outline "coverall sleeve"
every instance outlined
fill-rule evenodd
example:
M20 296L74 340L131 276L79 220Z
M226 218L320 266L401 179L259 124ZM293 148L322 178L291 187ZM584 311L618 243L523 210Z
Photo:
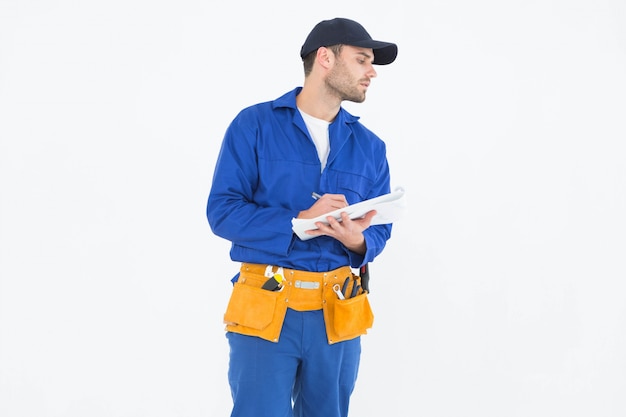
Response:
M217 160L207 206L207 217L213 233L238 245L274 254L283 255L288 253L293 241L291 219L298 214L293 210L279 205L261 204L255 201L254 193L258 184L258 173L256 143L258 131L256 122L251 123L240 115L231 124L227 130Z
M366 254L360 255L348 250L351 266L357 268L373 261L384 249L388 240L391 236L392 224L384 224L380 225L375 225L371 226L363 232L366 243ZM376 181L373 185L368 199L376 197L390 192L390 171L383 144L383 150L380 152L381 158L376 169L379 174Z

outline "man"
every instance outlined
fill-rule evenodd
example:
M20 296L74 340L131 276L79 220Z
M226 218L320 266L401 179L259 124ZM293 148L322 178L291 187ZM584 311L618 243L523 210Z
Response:
M317 229L307 232L309 239L300 239L292 231L292 218L309 219L390 192L390 176L384 142L340 106L343 101L363 102L372 79L377 75L374 65L390 64L397 56L397 46L392 43L375 41L359 23L344 17L319 22L309 34L301 48L305 77L303 87L294 89L276 100L251 106L240 112L227 129L216 165L207 207L208 220L213 233L232 242L230 254L232 261L242 262L224 318L230 347L229 380L234 404L231 417L347 417L350 396L355 386L361 351L360 338L372 324L373 317L361 279L351 271L365 266L381 253L391 233L391 224L370 226L375 210L353 221L344 212L340 220L331 217L316 223Z

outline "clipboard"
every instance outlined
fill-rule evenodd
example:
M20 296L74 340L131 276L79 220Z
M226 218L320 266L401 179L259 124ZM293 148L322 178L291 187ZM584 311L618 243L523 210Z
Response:
M311 219L292 219L292 229L301 240L308 240L315 237L305 233L306 230L312 230L317 229L315 222L321 222L328 225L327 218L330 215L341 222L341 212L347 212L351 220L362 217L368 212L375 209L377 213L371 221L371 225L385 224L392 223L400 219L406 210L405 192L403 188L397 187L394 191L368 200L353 204L345 208L335 210Z

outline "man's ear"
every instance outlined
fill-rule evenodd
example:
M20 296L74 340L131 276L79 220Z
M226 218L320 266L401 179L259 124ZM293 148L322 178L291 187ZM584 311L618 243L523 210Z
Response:
M318 62L323 68L328 69L334 60L334 55L330 49L326 47L320 47L319 49L318 47L316 58Z

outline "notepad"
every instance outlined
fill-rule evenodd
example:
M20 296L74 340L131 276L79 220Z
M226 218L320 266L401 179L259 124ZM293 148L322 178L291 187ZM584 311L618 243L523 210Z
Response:
M341 222L341 212L346 212L352 220L363 216L368 212L375 209L377 213L372 220L370 225L386 224L391 223L400 219L406 209L405 192L401 187L397 187L393 192L386 194L367 200L353 204L345 208L335 210L312 219L292 219L292 229L301 240L307 240L316 237L306 234L305 231L316 229L315 223L320 222L328 224L326 218L330 215Z

